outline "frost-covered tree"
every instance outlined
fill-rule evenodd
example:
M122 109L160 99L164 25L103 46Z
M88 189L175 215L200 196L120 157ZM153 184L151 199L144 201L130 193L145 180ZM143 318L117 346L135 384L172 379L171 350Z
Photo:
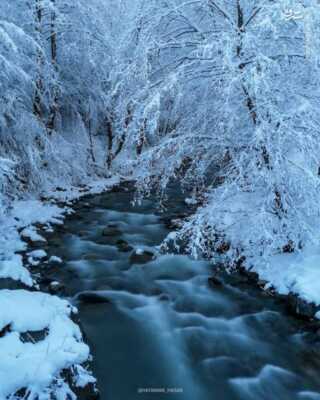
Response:
M126 154L137 153L130 166L139 180L140 188L148 189L156 183L160 189L165 189L170 180L180 178L184 183L195 185L206 195L205 204L185 226L181 234L190 241L190 252L211 255L222 253L232 262L246 259L250 265L258 254L265 260L277 252L298 250L311 241L318 240L317 230L319 225L319 145L318 134L319 64L317 48L319 41L319 5L315 2L239 0L227 1L173 1L148 2L143 13L144 22L138 32L136 65L132 61L131 69L136 76L136 82L145 81L131 96L131 102L135 105Z
M25 182L26 188L38 190L53 182L71 183L95 174L101 175L108 173L104 163L107 157L107 138L104 122L110 106L112 86L110 79L111 72L114 66L111 61L114 56L115 44L110 44L119 31L117 20L120 6L108 8L102 0L96 0L89 3L81 0L72 4L64 0L14 0L10 2L2 2L0 6L0 54L2 66L0 73L1 95L0 126L0 152L3 157L9 157L16 163L17 175Z
M261 262L260 255L267 263L270 256L278 252L299 250L312 241L318 241L319 207L317 199L319 195L319 118L317 113L319 93L319 67L317 54L311 51L312 41L320 39L316 21L320 19L319 9L316 3L297 9L304 17L298 20L288 20L284 14L284 4L271 4L240 13L237 5L237 15L243 15L236 49L237 57L228 56L227 65L232 67L224 104L230 113L228 124L224 126L228 160L223 176L223 184L209 191L207 204L185 228L185 234L191 233L193 240L192 251L202 250L206 253L212 254L216 251L224 253L231 259L245 260L249 265L254 262ZM312 36L306 41L309 29L313 32ZM245 107L249 115L245 119ZM308 20L311 13L313 21Z
M189 240L191 253L211 255L222 252L232 264L240 258L250 264L258 253L266 261L272 254L282 251L297 251L312 240L317 240L319 183L318 101L319 97L319 6L316 0L192 0L110 1L107 6L103 0L68 2L64 0L15 0L0 4L0 53L1 69L0 156L11 159L21 186L44 187L47 180L73 182L93 174L100 175L114 169L137 178L139 191L146 192L156 187L162 194L173 179L179 180L185 188L194 188L194 195L201 198L202 206L180 233Z

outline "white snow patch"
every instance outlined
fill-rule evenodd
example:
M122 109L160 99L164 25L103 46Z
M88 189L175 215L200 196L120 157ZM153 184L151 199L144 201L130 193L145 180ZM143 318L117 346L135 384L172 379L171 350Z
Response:
M260 278L269 282L268 287L273 286L278 293L286 295L290 293L294 293L307 302L315 303L318 307L320 304L320 292L319 288L320 276L320 254L318 249L310 247L299 253L281 254L275 256L270 260L269 264L262 267L258 265L254 266L254 271L258 273Z
M144 253L144 249L142 248L138 248L135 250L135 254L138 255L143 255Z
M77 187L72 187L64 188L64 191L60 191L52 190L46 192L47 195L52 198L59 201L70 202L71 200L75 200L80 198L85 195L92 194L99 194L116 185L120 183L121 176L117 175L110 178L101 179L97 181L95 180L90 182L85 186L81 188Z
M32 266L37 266L41 263L40 262L39 260L35 260L34 258L30 257L28 257L28 263Z
M57 256L51 256L48 261L50 262L48 263L53 263L60 264L64 261L59 257Z
M90 372L89 372L84 368L80 365L78 365L74 368L76 368L76 386L79 387L83 388L89 383L95 383L96 381L96 379L92 376Z
M32 286L33 282L29 272L23 267L22 258L20 255L14 254L11 259L0 261L0 278L10 278L16 281L20 281L28 286Z
M45 204L36 200L20 200L14 202L9 210L1 215L0 220L0 278L10 278L14 280L20 281L29 286L32 286L32 279L30 273L23 265L21 256L16 253L26 250L27 244L21 239L24 238L34 241L45 242L45 239L37 233L36 228L32 225L37 223L50 224L62 223L64 216L68 209L59 207L52 204ZM29 254L29 264L36 265L39 259L44 255L43 251ZM21 229L21 234L18 233Z
M27 226L38 223L43 224L51 223L52 224L62 224L64 216L68 209L66 207L62 208L54 204L44 203L39 200L20 200L13 203L13 207L11 213L15 218L17 218L20 226Z
M32 226L28 226L30 227L25 228L21 233L22 238L27 239L28 239L33 242L46 242L46 239L44 238L39 234L37 232L36 228Z
M0 339L0 398L4 398L22 388L28 388L32 394L31 398L50 398L44 396L50 392L50 386L55 378L59 378L59 373L63 369L78 365L86 361L89 356L89 348L83 341L79 327L70 319L72 308L68 302L57 297L35 292L1 290L0 295L1 310L0 315L0 330L9 325L12 330ZM23 342L20 337L20 333L30 332L31 336L33 331L40 331L48 328L48 333L44 339L36 343Z
M42 250L35 250L33 251L28 253L29 256L35 259L42 259L46 257L47 255L46 251Z
M184 198L186 199L184 200L185 204L190 205L196 205L197 203L197 202L196 198L192 197L188 198Z
M175 231L171 232L167 235L166 240L176 240L177 236L177 232L173 232Z

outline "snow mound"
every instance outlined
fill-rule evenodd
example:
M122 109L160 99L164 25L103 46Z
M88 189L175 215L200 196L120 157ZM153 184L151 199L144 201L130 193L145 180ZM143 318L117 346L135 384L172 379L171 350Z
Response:
M63 261L60 257L56 256L51 256L48 262L54 264L52 263L57 264L61 264Z
M16 281L20 281L26 285L31 286L33 285L33 281L29 272L23 265L22 258L20 255L14 254L11 259L5 260L0 261L0 278L10 278Z
M89 180L85 186L81 188L82 187L67 186L58 191L53 189L46 191L46 195L55 200L65 202L76 200L80 198L84 195L91 194L99 194L107 190L120 183L122 177L119 175L115 175L109 178L102 178L98 180Z
M19 200L14 202L11 214L14 216L21 226L26 226L38 223L43 224L51 223L52 224L61 224L63 220L63 215L67 212L68 208L62 208L54 204L44 203L38 200Z
M1 215L0 222L0 278L9 278L23 283L28 286L33 286L33 280L29 272L23 265L23 261L21 255L16 253L26 250L27 245L23 239L27 239L34 241L45 242L44 238L38 234L33 224L39 223L44 224L61 224L65 214L69 208L62 208L52 204L45 204L36 200L20 200L14 202L8 213ZM30 264L37 264L37 260L45 256L43 251L30 254Z
M42 250L35 250L33 251L28 253L29 256L35 259L42 259L46 257L47 255L46 251Z
M272 257L267 265L263 266L256 265L253 270L259 274L260 278L269 282L275 288L278 293L286 295L291 292L297 295L302 299L308 302L313 303L317 306L320 306L320 293L319 289L320 273L320 256L319 251L316 246L310 246L302 252L289 254L279 254Z
M28 390L30 394L28 398L50 399L51 388L58 389L55 385L59 384L61 392L61 399L66 399L68 394L72 393L68 383L62 381L60 371L74 367L81 376L77 379L83 384L94 380L80 364L88 360L89 354L89 347L83 342L80 329L70 318L72 311L76 311L67 301L42 293L38 293L21 290L16 291L2 290L0 294L0 331L7 332L0 340L0 398L3 399L23 388ZM26 341L21 337L21 333L28 333L31 338L33 332L37 332L46 330L45 338L39 341Z
M46 242L46 239L44 238L39 234L37 232L36 228L32 226L30 226L26 228L21 232L21 236L23 239L27 239L31 241L32 242Z

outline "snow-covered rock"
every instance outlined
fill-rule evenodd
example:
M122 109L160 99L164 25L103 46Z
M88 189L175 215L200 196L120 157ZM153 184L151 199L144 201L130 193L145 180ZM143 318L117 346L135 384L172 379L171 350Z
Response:
M21 231L21 237L24 239L26 239L32 242L46 242L46 240L44 237L37 233L36 227L30 226Z
M10 278L16 281L20 281L28 286L32 286L33 282L32 278L28 270L23 266L22 257L14 253L10 259L0 261L0 278Z
M47 255L46 251L39 249L41 250L35 250L31 252L28 253L28 256L34 258L32 259L40 260L46 257L47 257Z
M51 256L48 261L51 264L61 264L63 261L60 257L56 256Z

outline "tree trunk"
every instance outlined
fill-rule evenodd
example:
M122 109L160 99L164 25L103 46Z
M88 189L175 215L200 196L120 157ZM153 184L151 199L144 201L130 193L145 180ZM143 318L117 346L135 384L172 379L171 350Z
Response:
M137 155L140 156L142 153L143 147L145 143L145 134L147 121L144 119L143 123L140 129L138 142L136 148Z
M106 119L106 130L108 142L107 157L107 166L109 170L111 167L112 162L113 158L112 149L113 151L113 120L112 116L108 116Z
M38 48L37 53L37 57L38 75L36 79L35 86L35 90L33 102L33 112L41 121L43 118L42 96L44 91L43 76L43 70L44 60L42 50ZM35 22L35 28L36 34L38 41L40 47L42 36L42 27L43 7L42 0L35 0L35 10L34 14Z
M237 22L238 38L239 42L238 43L236 52L239 59L239 64L240 74L242 74L242 71L245 67L245 63L242 62L243 51L242 50L242 37L245 32L244 20L243 11L240 4L240 0L237 0ZM242 80L242 89L244 93L245 97L245 102L248 109L254 125L256 125L257 121L256 108L254 99L250 95L248 90L246 87L244 82Z
M50 38L51 58L51 62L54 74L54 81L53 88L52 99L49 112L49 117L47 123L47 128L50 134L55 128L56 123L56 119L58 112L58 86L56 81L58 76L57 53L57 42L56 19L56 13L55 8L56 4L56 0L51 0L51 5L52 7L50 15Z

